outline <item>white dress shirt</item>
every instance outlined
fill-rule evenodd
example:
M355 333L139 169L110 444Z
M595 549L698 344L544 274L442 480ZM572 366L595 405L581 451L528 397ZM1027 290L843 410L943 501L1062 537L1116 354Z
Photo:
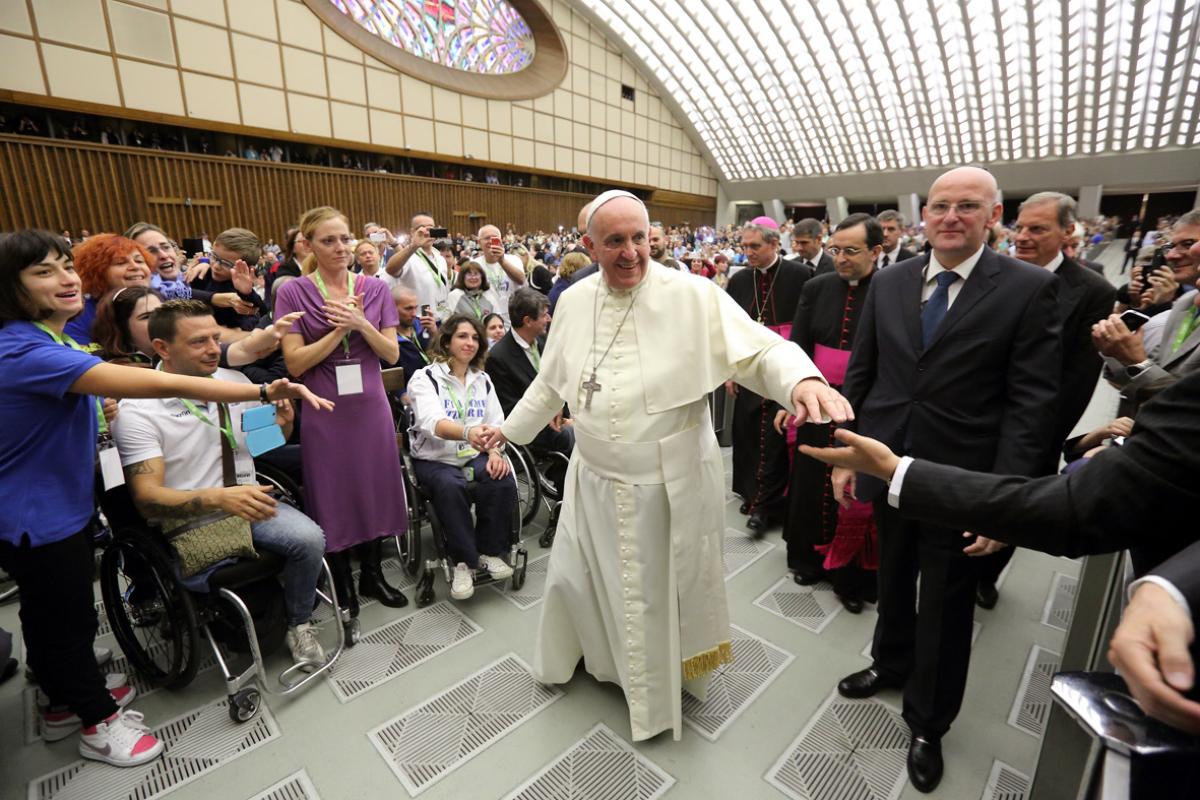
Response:
M948 288L948 298L947 309L950 308L978 262L986 245L982 246L970 257L951 270L947 269L940 264L935 253L931 253L930 260L924 271L924 284L922 290L922 304L929 299L936 287L936 276L943 272L952 271L958 274L961 279L952 283Z

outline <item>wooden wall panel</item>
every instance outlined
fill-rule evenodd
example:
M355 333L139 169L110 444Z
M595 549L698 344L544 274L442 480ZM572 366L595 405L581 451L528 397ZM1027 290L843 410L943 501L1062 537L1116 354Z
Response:
M520 232L573 227L580 208L591 198L581 194L237 159L14 136L0 136L0 231L24 227L119 232L136 220L154 222L179 239L205 232L211 235L236 224L278 241L304 210L319 205L333 205L344 212L358 231L364 222L375 221L401 232L414 212L427 211L452 232L473 233L484 221L504 227L510 223ZM650 216L667 224L714 224L715 202L705 207L650 202Z

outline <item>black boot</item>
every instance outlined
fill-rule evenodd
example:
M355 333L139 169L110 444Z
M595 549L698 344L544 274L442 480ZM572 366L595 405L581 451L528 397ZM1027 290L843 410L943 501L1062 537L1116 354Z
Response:
M359 602L353 579L349 551L343 551L334 553L327 553L326 558L332 573L340 607L349 611L351 618L357 618L359 614Z
M401 608L407 605L408 601L405 595L388 584L385 579L381 568L382 548L382 539L375 539L359 545L356 549L360 558L361 566L358 589L362 595L375 598L386 607Z

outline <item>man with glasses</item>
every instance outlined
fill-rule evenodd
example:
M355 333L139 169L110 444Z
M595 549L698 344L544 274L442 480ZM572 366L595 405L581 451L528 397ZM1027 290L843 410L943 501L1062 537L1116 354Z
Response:
M1180 294L1160 322L1158 316L1145 327L1161 323L1162 329L1158 343L1148 351L1143 340L1145 328L1132 333L1117 314L1095 324L1091 335L1098 351L1105 357L1107 378L1130 403L1147 387L1173 381L1200 366L1200 292L1195 291L1200 275L1200 248L1195 247L1200 240L1200 207L1181 216L1172 229L1169 242L1165 246L1165 262L1179 288Z
M933 184L922 212L930 255L881 270L871 280L843 387L856 412L858 432L887 443L895 452L975 470L1031 476L1041 474L1051 453L1062 364L1056 276L1045 270L992 251L985 246L987 232L1002 216L996 179L980 168L960 167L942 174ZM879 542L879 614L874 636L871 667L845 677L837 687L844 697L869 697L888 687L904 689L903 716L911 730L907 773L918 791L930 792L939 784L943 770L940 741L960 710L968 672L977 580L975 556L997 550L999 545L960 529L903 519L887 502L888 485L879 479L837 467L832 472L832 493L847 509L850 498L873 503Z

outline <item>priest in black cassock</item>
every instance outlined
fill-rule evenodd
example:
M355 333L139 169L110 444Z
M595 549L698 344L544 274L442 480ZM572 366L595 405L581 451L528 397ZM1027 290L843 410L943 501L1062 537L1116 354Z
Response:
M782 521L788 478L788 450L785 436L776 430L774 421L779 405L730 382L725 387L735 396L732 429L733 457L733 490L744 500L739 512L749 515L746 526L759 537L772 525ZM751 317L785 338L789 338L791 326L802 288L812 274L808 268L783 259L780 254L779 227L770 217L759 217L741 228L741 245L751 269L743 269L729 279L727 292Z
M783 535L786 544L788 566L796 583L807 586L828 579L845 608L852 613L860 613L865 601L876 601L877 540L871 504L852 501L849 509L839 509L829 482L832 468L808 456L794 452ZM835 272L818 275L804 285L789 335L813 360L831 386L841 389L860 313L882 249L883 235L880 224L870 215L858 213L846 217L836 228L825 251L833 257ZM796 429L797 443L821 447L832 446L834 425L803 424ZM777 426L781 429L787 412L777 414Z

